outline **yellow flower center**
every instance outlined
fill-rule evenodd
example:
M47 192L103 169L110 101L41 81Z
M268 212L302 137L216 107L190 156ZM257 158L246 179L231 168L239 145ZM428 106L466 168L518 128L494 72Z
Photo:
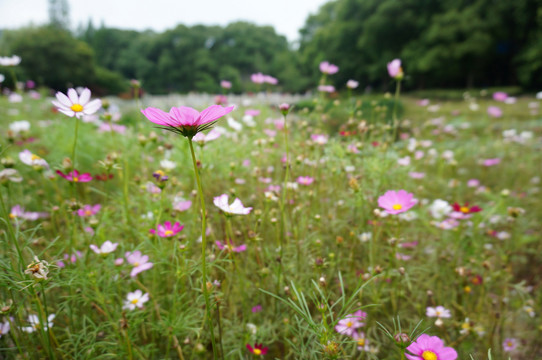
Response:
M70 108L71 110L75 112L79 112L83 111L83 106L79 104L73 104Z
M133 265L135 266L133 267L136 267L140 265L139 262L135 262Z
M463 213L469 213L469 208L465 206L464 206L460 208L460 211Z
M37 160L41 160L42 159L38 156L34 154L31 155L31 160L33 161Z
M346 325L348 327L352 327L353 323L350 321L348 321Z
M402 209L402 205L400 204L395 204L391 207L395 210L400 210Z
M434 352L430 351L424 351L422 354L422 358L425 360L438 360L438 358L436 354Z
M134 299L130 302L133 304L137 304L139 300L138 299Z
M86 210L85 213L85 215L89 216L92 215L92 211L88 210Z
M11 213L10 212L9 216L12 220L13 219L17 217L15 214Z
M365 346L365 342L366 342L364 338L361 338L360 340L359 338L357 342L358 346L363 346L361 347Z
M79 181L78 177L74 177L73 180L73 182L78 182Z
M253 351L254 354L257 355L261 355L262 351L259 349L255 348Z
M173 231L171 230L166 230L165 232L165 236L169 236L173 235Z

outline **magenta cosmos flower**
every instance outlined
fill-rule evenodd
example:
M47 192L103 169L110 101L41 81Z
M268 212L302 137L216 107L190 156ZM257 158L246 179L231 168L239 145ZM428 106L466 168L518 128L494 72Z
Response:
M314 178L313 178L309 176L300 176L297 178L297 182L302 185L306 185L306 186L310 185L314 182Z
M181 231L183 230L184 226L177 222L176 223L172 225L171 222L167 221L163 224L159 224L156 230L152 228L149 232L153 234L155 234L161 237L171 237L177 234Z
M417 204L417 200L413 198L414 195L404 190L394 191L396 190L389 190L383 195L379 197L378 202L379 206L383 208L390 214L397 214L405 212Z
M221 117L233 111L233 106L225 108L219 105L213 105L200 112L192 108L183 106L179 107L171 107L169 114L157 108L149 107L141 111L150 121L161 126L164 129L182 135L191 139L199 132L208 129Z
M403 76L403 72L400 59L395 59L393 60L387 64L387 68L389 76L395 79L401 79Z
M89 182L93 179L90 173L86 173L80 174L79 171L75 170L72 171L67 174L65 174L59 170L55 172L60 176L69 181L74 182Z
M86 87L78 96L76 89L70 88L67 93L67 96L60 92L56 93L56 100L51 101L58 109L62 113L70 117L74 117L81 118L85 115L90 115L96 112L102 105L101 100L97 99L90 102L91 94L90 90Z
M487 113L492 117L497 118L501 117L503 113L501 109L499 107L493 106L489 106L487 109Z
M443 342L438 336L429 336L425 334L422 334L410 345L406 349L410 353L405 353L405 356L410 360L455 360L458 356L457 352L452 347L445 347Z
M230 243L231 244L225 244L220 241L216 240L218 241L215 241L216 246L221 250L224 250L230 252L234 252L238 253L243 252L247 250L247 246L244 244L243 244L239 246L234 246Z
M322 73L331 75L336 73L339 71L339 67L335 65L328 62L329 61L325 61L320 63L319 68Z
M127 262L133 266L133 268L130 274L131 277L135 277L139 273L152 268L154 263L149 262L149 257L146 255L142 255L139 250L132 252L126 252L125 255Z
M362 321L366 318L367 314L359 310L354 313L346 315L346 317L338 321L337 326L336 324L335 329L338 333L352 337L356 336L357 329L366 325Z

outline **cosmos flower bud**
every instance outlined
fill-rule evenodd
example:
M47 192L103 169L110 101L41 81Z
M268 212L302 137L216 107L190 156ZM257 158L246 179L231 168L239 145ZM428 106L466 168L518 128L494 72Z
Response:
M394 340L399 344L410 344L411 340L407 334L403 333L399 333L394 336Z
M283 103L279 105L279 109L283 116L286 116L289 112L291 108L291 106L290 105L286 103Z

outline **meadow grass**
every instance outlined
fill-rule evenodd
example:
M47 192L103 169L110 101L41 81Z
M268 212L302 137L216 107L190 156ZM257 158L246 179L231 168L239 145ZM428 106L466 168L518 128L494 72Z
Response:
M394 140L391 118L394 101L388 96L322 98L301 102L287 115L290 173L284 193L286 145L278 107L255 103L245 106L239 104L230 115L242 128L236 130L227 116L216 123L222 136L196 149L207 211L209 283L201 284L201 214L188 142L180 136L154 128L133 103L109 98L121 109L118 124L127 126L124 133L98 131L97 121L109 122L116 112L102 110L96 120L79 123L75 168L93 174L93 181L74 184L55 174L54 170L70 171L75 121L80 121L54 112L49 98L33 99L25 95L19 104L0 97L2 167L16 169L24 181L17 183L2 178L0 303L3 323L10 323L10 330L0 335L0 357L8 359L66 358L81 359L212 359L210 331L205 325L204 285L211 292L213 323L220 359L245 359L259 356L248 351L246 344L268 347L267 359L404 359L404 349L422 333L439 337L458 352L460 359L533 359L542 357L540 342L540 242L542 209L539 190L542 155L540 101L523 97L510 105L472 95L465 101L449 101L420 106L417 98L403 98L398 110L400 122ZM400 215L387 215L377 201L386 191L402 189L414 194L418 204ZM436 199L483 208L467 218L448 222L431 214ZM213 198L225 193L253 208L249 215L225 216L213 203ZM367 313L356 339L334 330L338 321L359 310ZM154 266L134 276L124 253L139 250ZM173 237L163 238L148 232L166 221L180 222L185 228ZM18 157L25 148L47 161L52 171L25 165ZM126 296L137 289L148 295L148 301L130 310ZM44 263L47 279L38 279L27 271L35 256ZM100 255L88 248L108 240L119 245L112 253ZM45 212L48 216L35 220L12 213L17 204L29 212ZM77 216L73 212L86 205L101 204L101 210L90 216ZM450 318L427 317L427 308L440 306L450 311ZM29 120L30 130L18 133L8 129L13 121ZM234 246L246 245L246 252L221 251L216 241ZM494 119L485 113L488 105L500 106L504 116ZM188 211L173 210L180 199L193 201ZM152 173L162 169L169 179L157 182ZM309 186L295 182L300 175L315 179ZM248 117L243 114L248 108L261 110L261 114ZM311 135L327 135L328 142L319 144ZM484 167L483 160L499 158L501 163ZM38 315L39 324L29 324L28 315ZM160 164L165 158L174 163L174 168ZM504 343L512 341L517 345L510 351ZM50 315L55 314L50 326L43 326ZM143 97L140 107L146 107L150 100Z

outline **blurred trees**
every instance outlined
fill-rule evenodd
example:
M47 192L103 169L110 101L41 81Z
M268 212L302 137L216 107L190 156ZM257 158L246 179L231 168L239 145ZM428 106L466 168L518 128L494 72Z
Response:
M341 71L329 78L337 88L342 89L348 79L356 79L365 87L387 87L391 82L386 71L386 63L395 58L402 58L406 76L405 85L411 88L453 87L457 88L520 85L527 89L542 85L542 0L336 0L323 5L317 13L309 16L300 32L299 48L295 49L271 27L237 21L225 27L213 26L179 26L164 32L122 30L103 27L95 28L92 22L77 31L76 37L65 29L67 8L65 0L50 0L51 8L61 8L60 14L51 17L51 26L7 31L0 34L2 55L16 54L24 58L18 71L41 84L60 90L71 84L92 86L102 92L118 93L127 89L127 79L140 79L145 90L152 93L183 92L195 91L218 93L220 80L231 80L233 92L261 90L249 81L252 73L263 72L279 79L278 91L301 92L315 87L320 76L318 64L325 59L339 66Z
M342 71L334 78L336 85L343 85L349 77L359 80L364 84L385 85L388 81L385 64L395 58L402 58L410 87L456 87L522 85L528 87L542 84L542 0L534 0L337 0L324 5L318 13L309 17L301 33L300 57L305 68L312 69L312 80L318 76L316 64L320 61L326 59L340 66Z

